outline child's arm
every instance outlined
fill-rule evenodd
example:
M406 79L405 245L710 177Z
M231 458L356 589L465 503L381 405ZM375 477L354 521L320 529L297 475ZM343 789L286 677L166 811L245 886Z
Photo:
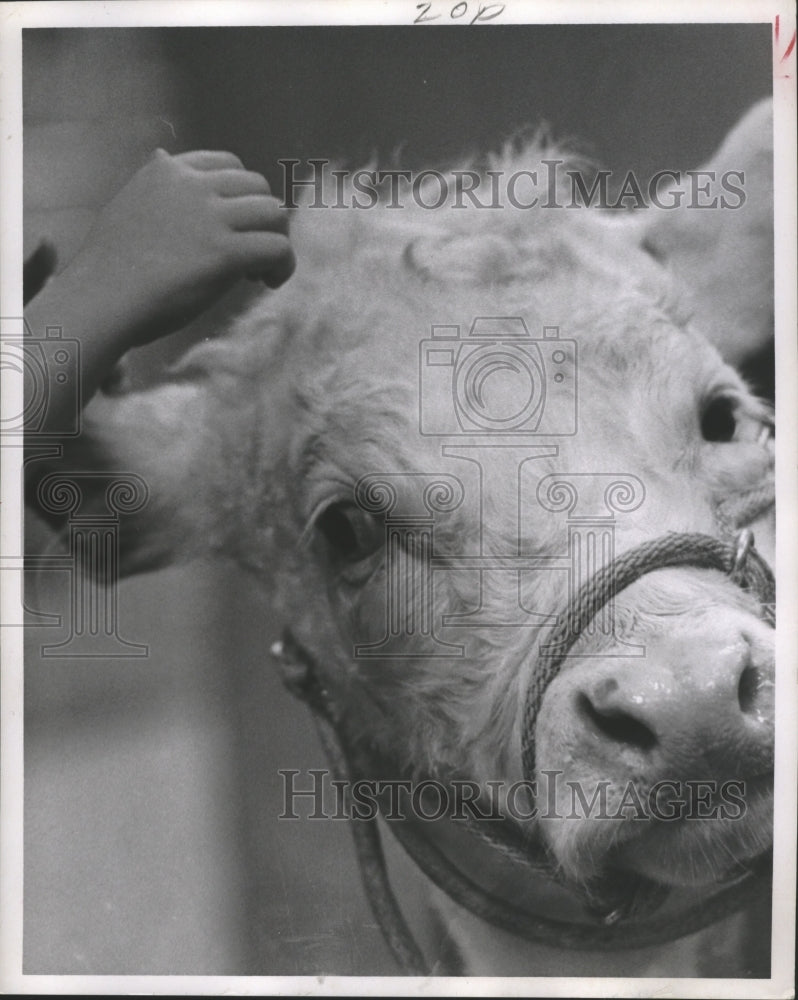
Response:
M295 263L287 235L287 213L270 194L266 178L246 170L235 155L224 152L191 152L171 156L160 149L100 213L79 254L26 306L25 317L35 336L43 336L46 326L61 326L64 337L80 340L82 403L86 403L125 352L182 328L243 276L260 277L275 288L291 275ZM56 434L74 418L52 406L47 411L47 427L38 427L39 432Z

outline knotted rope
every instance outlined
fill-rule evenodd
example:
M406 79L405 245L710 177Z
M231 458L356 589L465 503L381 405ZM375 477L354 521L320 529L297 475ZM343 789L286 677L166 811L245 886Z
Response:
M588 922L561 920L535 914L492 894L473 881L411 823L392 823L396 837L421 870L457 903L489 923L534 942L561 947L600 950L633 949L666 942L691 934L746 906L766 890L771 861L769 851L751 863L745 873L723 886L711 897L677 912L655 912L668 893L644 880L618 895L619 905ZM733 545L702 534L669 534L623 554L585 583L561 617L527 696L524 712L522 753L525 774L534 774L534 723L544 695L584 628L607 602L646 573L665 568L686 567L720 570L759 598L763 619L775 626L775 582L769 567L753 548L752 532L743 530ZM344 781L347 795L352 782L367 776L373 765L347 730L346 722L312 656L288 633L272 650L290 690L310 705L337 780ZM365 893L393 956L405 975L428 975L432 973L402 914L388 879L377 819L352 819L351 824ZM545 854L530 845L513 823L478 831L479 838L497 849L505 861L521 865L526 870L560 881L555 867Z
M630 550L597 571L578 591L559 620L533 673L528 689L522 726L522 760L525 779L533 780L535 776L535 724L546 690L559 672L574 645L586 627L602 608L620 592L650 572L667 568L684 567L718 570L732 577L736 584L758 596L762 609L762 618L775 627L775 580L769 567L753 547L753 534L745 528L733 545L703 534L671 533Z

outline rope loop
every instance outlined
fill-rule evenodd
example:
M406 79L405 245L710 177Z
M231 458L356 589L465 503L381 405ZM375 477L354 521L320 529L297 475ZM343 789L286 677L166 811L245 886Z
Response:
M571 650L587 626L603 607L619 593L649 573L666 568L694 568L716 570L728 575L737 585L755 595L759 601L763 619L775 628L775 581L771 569L753 546L753 534L745 528L731 544L708 535L693 533L670 533L631 549L600 569L584 583L568 606L558 617L558 623L548 641L547 648L553 651L539 659L528 688L522 725L522 756L524 775L527 780L535 780L535 724L546 690L562 668Z
M391 823L394 835L422 871L453 900L492 925L532 941L558 947L612 951L661 944L691 934L752 903L768 889L773 868L770 851L755 859L737 879L719 887L713 896L674 912L665 905L668 890L642 879L598 887L594 898L585 890L586 921L567 921L534 914L483 889L410 823ZM540 659L524 707L522 753L525 776L535 775L534 726L546 689L562 667L584 628L609 600L649 572L677 566L721 571L758 598L763 619L775 627L775 582L771 570L753 546L753 535L744 529L731 544L703 534L670 533L627 552L596 572L581 588L560 618L547 647L554 652ZM311 708L324 746L337 777L348 782L369 776L374 763L365 757L360 743L349 733L346 718L312 656L286 631L282 641L271 648L287 687ZM431 975L430 966L408 927L395 898L387 872L377 820L351 820L351 825L366 896L398 966L408 975ZM475 822L466 827L507 862L561 883L556 867L542 848L532 845L517 825L510 822L488 829L478 829Z

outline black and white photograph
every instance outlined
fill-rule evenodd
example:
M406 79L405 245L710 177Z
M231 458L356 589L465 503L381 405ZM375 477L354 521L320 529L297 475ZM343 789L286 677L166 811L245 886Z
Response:
M7 3L3 31L1 543L2 761L0 991L15 993L794 997L798 583L795 9L786 3L405 2L179 3Z

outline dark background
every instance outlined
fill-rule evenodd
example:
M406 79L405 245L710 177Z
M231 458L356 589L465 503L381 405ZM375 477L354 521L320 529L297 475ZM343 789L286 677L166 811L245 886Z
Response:
M491 25L480 28L437 24L430 26L26 30L24 34L24 112L26 144L26 255L43 236L56 242L62 266L75 252L95 212L159 145L174 153L194 148L229 149L267 177L275 193L282 193L283 175L277 159L322 157L356 168L373 159L411 169L439 165L494 148L520 130L546 123L555 139L567 141L621 178L630 170L643 182L659 169L694 169L710 156L743 112L771 90L770 25ZM132 356L133 385L151 380L196 338L211 335L248 300L251 290L243 286L191 329Z
M519 128L548 121L556 136L573 136L613 171L633 170L645 177L662 168L693 168L710 155L745 108L770 92L770 25L687 25L491 26L480 30L456 27L279 28L176 31L163 32L165 51L191 91L190 142L233 149L278 187L281 179L273 164L277 156L326 156L358 166L374 153L387 158L400 146L403 166L418 168L492 147Z

